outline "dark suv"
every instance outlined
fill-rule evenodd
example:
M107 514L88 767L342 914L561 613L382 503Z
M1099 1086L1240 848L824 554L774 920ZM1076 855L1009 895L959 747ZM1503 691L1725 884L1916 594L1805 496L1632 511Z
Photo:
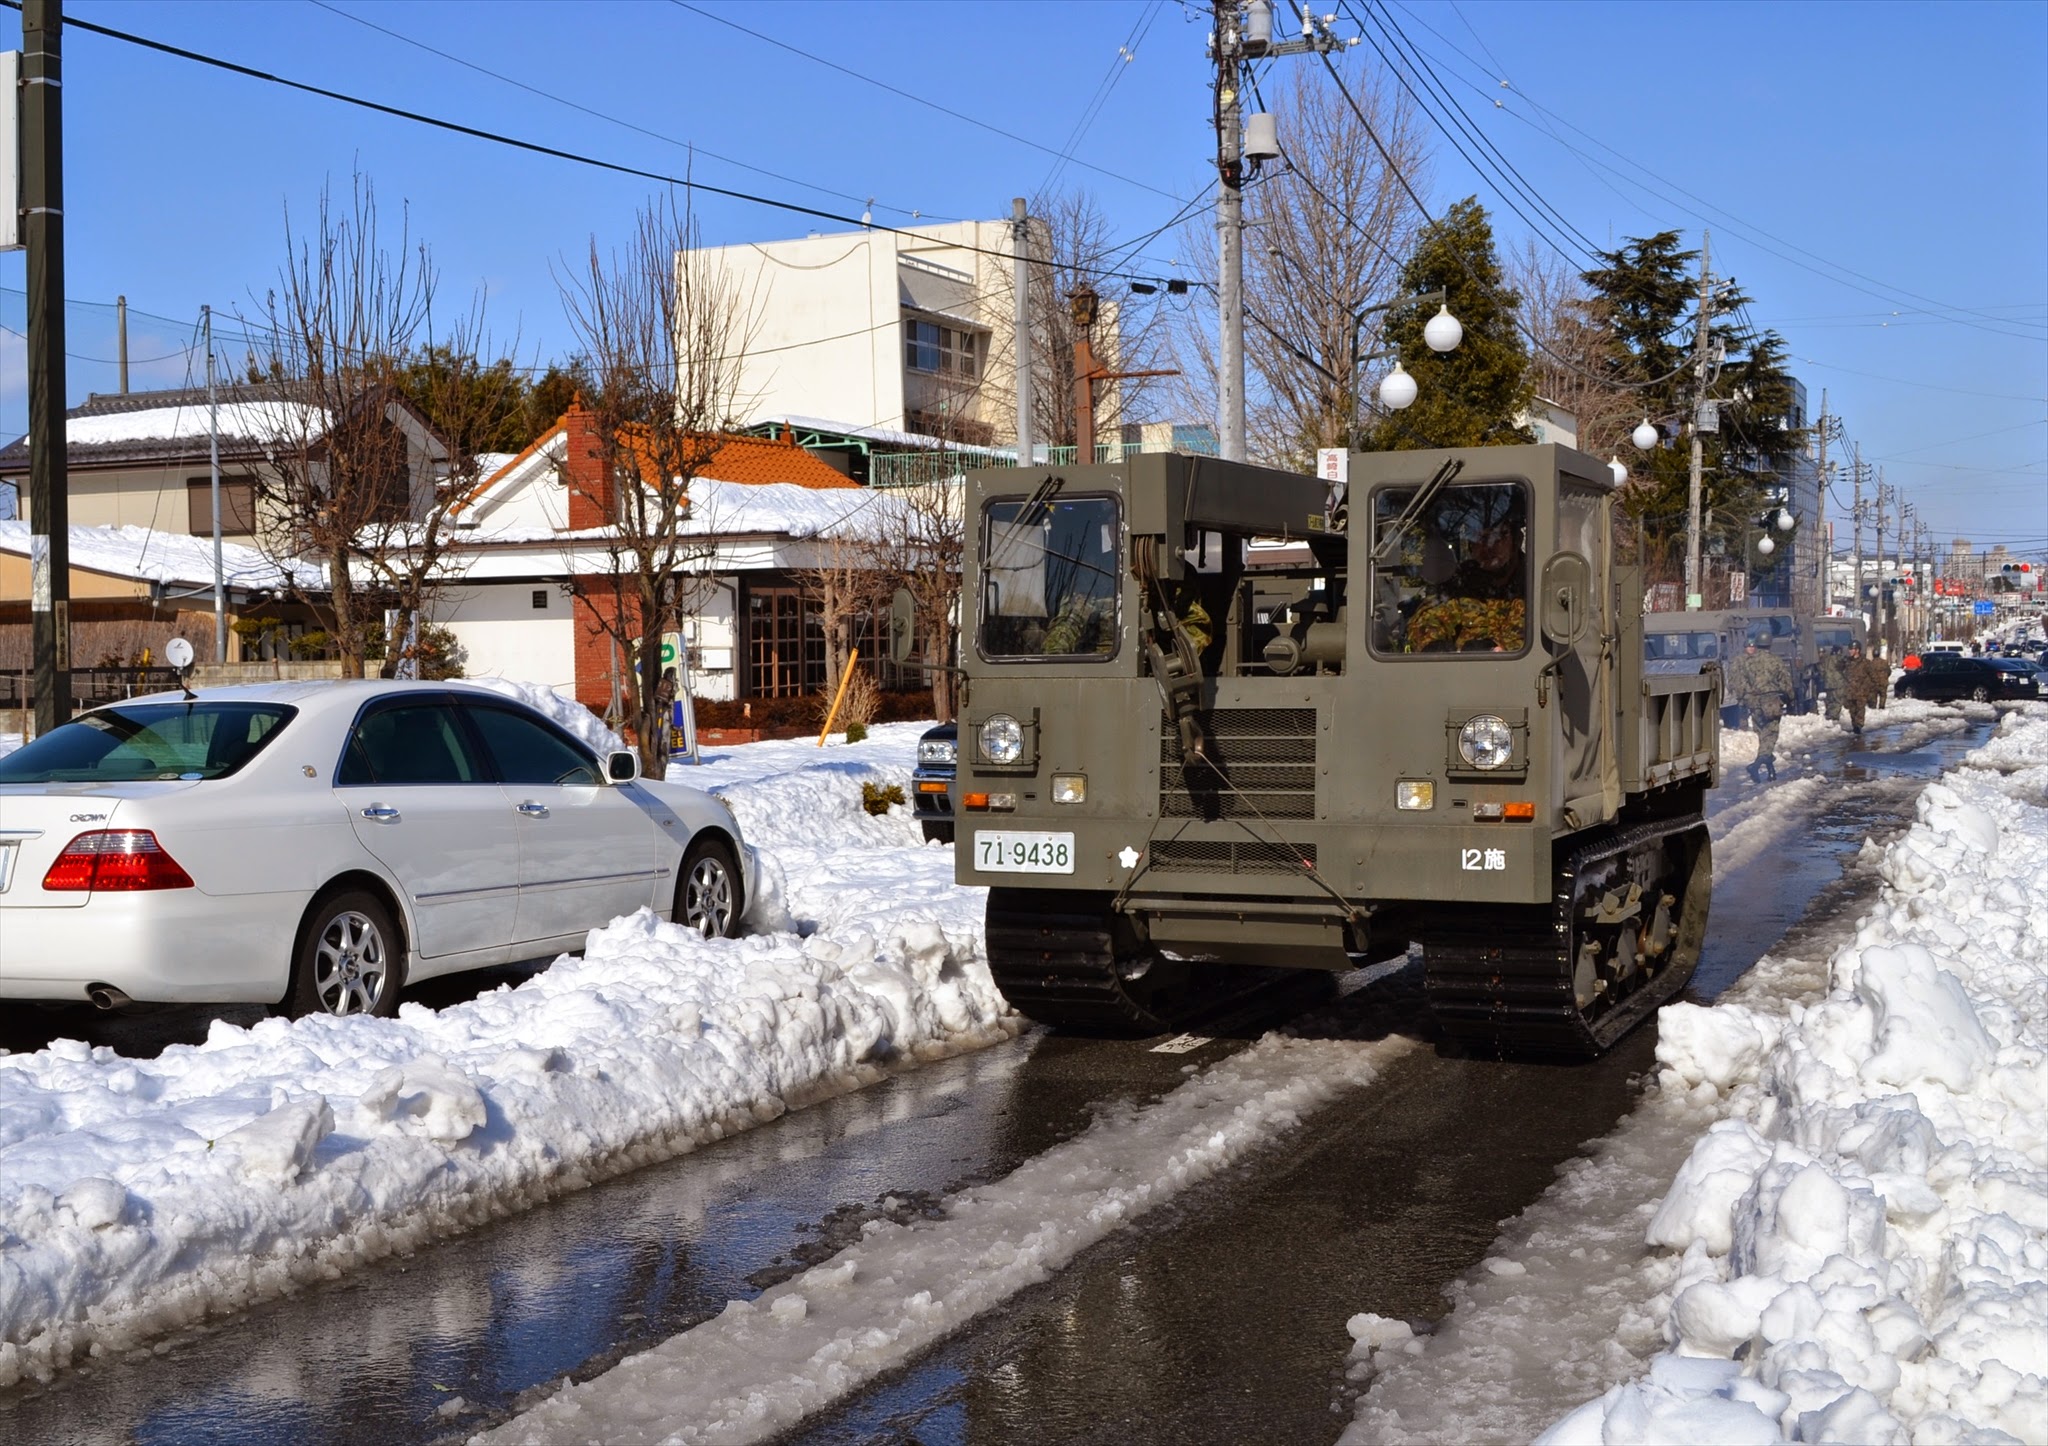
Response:
M1940 701L2034 698L2040 696L2036 673L2004 670L1992 659L1940 653L1923 654L1920 667L1907 671L1895 683L1894 692L1898 697Z
M954 841L954 820L950 789L956 772L957 752L957 726L955 722L944 722L923 733L919 741L917 766L913 774L913 812L919 820L926 840L947 843Z

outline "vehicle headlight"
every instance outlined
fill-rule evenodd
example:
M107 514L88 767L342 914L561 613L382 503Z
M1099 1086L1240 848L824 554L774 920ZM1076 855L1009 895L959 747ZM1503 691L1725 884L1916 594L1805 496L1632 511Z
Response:
M920 741L918 753L919 762L925 764L944 764L951 765L957 763L957 742L953 740L942 740Z
M1497 715L1486 714L1473 717L1464 724L1458 735L1459 752L1464 761L1477 768L1488 770L1501 768L1511 760L1513 751L1513 733L1506 721Z
M987 761L1000 765L1015 764L1022 755L1022 729L1018 720L1008 714L996 714L984 721L980 728L981 750Z

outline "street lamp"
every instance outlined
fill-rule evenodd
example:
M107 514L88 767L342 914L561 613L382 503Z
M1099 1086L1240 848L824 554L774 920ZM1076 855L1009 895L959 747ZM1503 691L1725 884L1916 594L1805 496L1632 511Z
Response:
M1646 416L1643 421L1631 432L1631 440L1639 450L1648 450L1656 445L1660 436L1658 429Z
M1390 410L1397 411L1404 410L1414 402L1418 394L1418 385L1414 378L1403 369L1396 353L1394 369L1380 382L1378 393L1381 404Z
M1618 454L1611 455L1609 467L1616 486L1619 487L1627 482L1629 475L1627 467L1619 461Z

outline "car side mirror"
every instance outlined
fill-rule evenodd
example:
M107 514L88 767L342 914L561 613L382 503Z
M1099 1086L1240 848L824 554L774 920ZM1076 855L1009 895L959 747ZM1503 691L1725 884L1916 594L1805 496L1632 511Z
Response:
M639 754L631 750L616 750L607 754L606 770L609 780L616 785L636 781L641 775Z
M1584 637L1591 623L1592 569L1588 558L1574 552L1560 552L1550 558L1544 567L1538 593L1542 634L1547 642L1558 648L1571 648Z

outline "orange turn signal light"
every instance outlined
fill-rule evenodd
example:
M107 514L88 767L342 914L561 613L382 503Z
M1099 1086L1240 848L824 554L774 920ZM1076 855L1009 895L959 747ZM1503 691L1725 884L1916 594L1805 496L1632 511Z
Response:
M1536 814L1536 805L1532 802L1507 802L1503 809L1503 818L1507 821L1534 821Z
M963 806L970 810L986 810L989 806L989 794L984 793L967 793L962 800Z
M942 794L948 791L948 784L943 781L921 781L918 785L918 792L926 794Z

